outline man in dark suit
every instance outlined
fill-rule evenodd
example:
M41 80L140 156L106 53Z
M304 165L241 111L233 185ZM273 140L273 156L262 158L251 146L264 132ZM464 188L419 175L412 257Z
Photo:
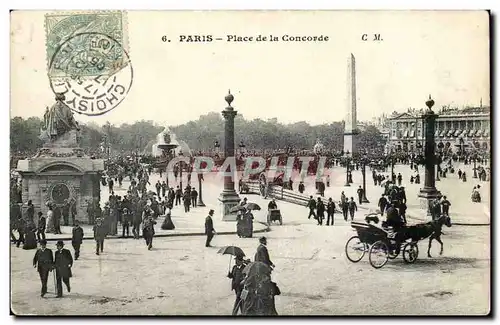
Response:
M315 212L316 206L316 202L313 198L311 195L307 205L307 208L309 208L309 212L308 219L312 218L310 217L312 216L316 219L317 217Z
M54 260L52 250L46 248L47 241L43 238L40 242L41 247L36 252L33 261L33 265L37 270L39 274L42 285L41 292L41 298L47 293L47 282L49 273L52 269L54 264Z
M57 251L55 252L54 265L56 272L56 279L57 297L62 297L63 293L62 282L64 282L67 288L68 293L71 291L70 284L70 278L72 275L71 268L73 264L73 259L69 250L67 249L63 249L64 245L63 241L58 241L56 245Z
M214 213L214 211L212 208L209 212L209 214L206 218L205 223L205 234L207 235L206 244L205 246L207 247L211 247L210 243L213 238L215 233L215 229L214 229L212 217Z
M78 259L80 255L80 247L82 243L84 235L83 229L80 227L79 222L80 221L76 220L74 221L75 225L72 230L72 245L75 251L75 260L79 260Z
M103 252L103 249L104 241L107 235L108 231L107 227L104 223L102 218L97 218L96 221L96 225L93 226L94 238L96 242L96 255L98 255Z
M331 219L331 224L333 227L334 223L334 214L336 206L332 199L333 198L329 198L327 205L327 221L326 226L330 225L330 221Z
M235 259L236 263L233 267L232 271L228 274L228 278L232 279L231 289L235 291L236 297L235 304L234 302L233 310L232 314L233 316L237 314L238 308L243 312L243 304L239 302L241 300L240 296L243 289L242 281L244 280L244 276L243 271L246 265L245 260L244 262L243 256L239 255Z
M317 217L318 225L322 225L323 223L325 208L324 204L321 199L321 198L318 197L316 205L317 209Z
M354 218L355 212L357 211L357 207L356 203L353 198L352 196L350 200L348 203L348 208L351 219L351 222Z
M259 240L260 244L257 249L257 251L254 258L255 262L262 262L270 267L274 267L273 263L270 259L268 251L266 245L267 247L267 241L266 237L261 237Z
M384 213L388 204L388 202L384 194L383 193L379 200L378 204L380 211L382 217Z

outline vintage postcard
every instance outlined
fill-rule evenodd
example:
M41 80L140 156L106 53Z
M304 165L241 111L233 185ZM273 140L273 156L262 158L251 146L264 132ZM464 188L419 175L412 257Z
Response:
M480 11L29 11L11 11L10 104L10 267L11 311L12 315L181 316L327 315L331 316L416 315L489 315L491 306L490 203L491 171L490 12Z

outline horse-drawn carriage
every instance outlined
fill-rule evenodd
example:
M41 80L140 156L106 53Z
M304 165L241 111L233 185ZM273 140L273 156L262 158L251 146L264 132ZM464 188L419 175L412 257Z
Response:
M388 231L370 224L352 222L351 225L357 232L357 236L352 236L347 242L345 246L346 257L353 263L359 262L365 255L368 251L370 265L375 268L381 268L387 263L388 259L395 259L399 254L400 249L397 249L395 240L392 233ZM403 248L403 258L406 263L411 263L415 262L418 256L418 249L417 242L412 241L408 242L406 240L400 244Z
M431 257L430 253L431 243L434 238L441 244L440 255L443 251L443 244L440 238L442 225L451 226L451 221L449 216L443 216L434 221L407 227L405 226L395 232L390 228L381 228L371 224L366 223L352 222L351 225L356 231L357 235L350 238L346 243L345 248L346 256L351 262L356 263L360 261L368 252L370 265L375 268L380 268L384 266L389 259L395 259L402 250L403 260L407 263L413 263L417 260L419 252L417 242L422 239L429 238L428 257Z

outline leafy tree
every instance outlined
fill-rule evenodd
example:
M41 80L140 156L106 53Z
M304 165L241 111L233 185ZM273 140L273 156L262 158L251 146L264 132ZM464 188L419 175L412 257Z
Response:
M266 149L285 149L289 147L308 150L312 149L318 138L330 150L341 151L343 144L343 122L334 122L327 124L312 126L303 121L290 124L280 124L276 118L264 120L259 118L250 121L240 114L235 117L235 143L237 147L242 140L248 151ZM103 127L91 122L81 125L81 146L88 151L99 151L102 141L109 141L113 153L128 153L143 150L148 143L155 142L157 135L165 128L150 121L141 120L131 124L114 125L108 122ZM214 143L217 139L223 147L224 139L224 120L220 113L212 112L201 116L196 120L170 128L176 134L177 139L185 141L192 150L199 150L206 151L214 149ZM11 134L10 152L34 153L43 143L38 138L42 121L37 116L26 119L15 117L10 120ZM359 146L366 148L384 147L384 140L376 127L368 126L358 135Z

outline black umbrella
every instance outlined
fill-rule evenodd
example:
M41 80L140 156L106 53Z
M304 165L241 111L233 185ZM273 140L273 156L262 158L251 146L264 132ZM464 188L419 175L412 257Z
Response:
M237 256L245 256L245 254L242 249L236 246L224 246L226 247L222 247L218 252L220 254L226 255L227 254Z
M227 254L231 255L229 263L229 271L227 272L230 272L230 268L233 254L235 256L245 256L245 255L242 249L236 246L224 246L226 247L222 247L218 252L218 253L223 255Z

